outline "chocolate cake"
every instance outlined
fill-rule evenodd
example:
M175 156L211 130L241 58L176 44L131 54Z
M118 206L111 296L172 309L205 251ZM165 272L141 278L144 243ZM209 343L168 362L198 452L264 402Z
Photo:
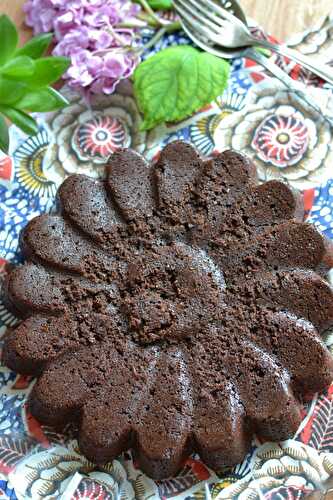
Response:
M333 261L327 242L312 225L303 222L301 199L284 184L275 180L258 185L254 164L238 152L227 151L209 160L203 160L189 144L175 141L164 148L157 162L151 165L132 150L120 150L110 158L106 180L96 181L82 175L69 176L59 189L59 215L42 215L32 220L22 233L20 244L27 262L11 272L6 283L6 301L25 319L6 339L3 356L5 363L13 370L38 377L29 399L30 410L41 422L59 427L71 421L77 421L81 451L96 464L110 461L123 451L132 448L143 471L153 478L163 478L176 474L184 459L192 452L198 452L207 465L216 470L240 462L248 450L254 433L266 439L283 440L293 435L301 420L301 406L303 398L326 388L333 379L333 361L320 336L322 332L333 324L333 295L325 276Z

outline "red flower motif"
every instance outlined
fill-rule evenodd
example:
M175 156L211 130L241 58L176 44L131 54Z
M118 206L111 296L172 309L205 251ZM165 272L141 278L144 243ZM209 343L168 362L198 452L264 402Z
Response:
M79 484L76 490L72 496L70 500L109 500L111 497L111 492L105 486L101 484L96 481L89 478L84 478Z
M130 141L130 135L126 124L119 119L109 116L97 116L78 127L75 131L72 144L78 155L84 161L85 158L93 158L95 161L99 159L104 162L114 152L119 148L128 146Z
M257 128L252 142L252 146L257 152L259 157L265 162L269 162L282 169L297 163L303 156L308 146L309 138L307 125L299 119L293 116L271 115L266 118Z
M314 490L306 487L299 487L293 486L287 487L281 486L281 487L273 489L266 493L263 498L266 500L300 500L302 499Z

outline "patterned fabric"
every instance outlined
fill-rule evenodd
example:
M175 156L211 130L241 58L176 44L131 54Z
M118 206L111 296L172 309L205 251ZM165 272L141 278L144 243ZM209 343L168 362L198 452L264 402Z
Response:
M282 179L303 193L307 217L328 237L333 238L333 130L322 114L317 113L251 61L235 59L228 89L215 102L182 123L160 126L147 133L139 130L142 119L133 97L130 82L123 82L112 96L95 98L89 111L79 95L68 89L63 89L71 104L64 110L39 119L39 135L29 138L12 126L10 156L0 155L0 283L12 265L23 261L18 246L19 232L26 223L38 214L54 210L56 189L67 176L75 172L103 178L105 163L110 153L121 147L131 147L152 159L164 145L175 139L190 140L205 156L232 147L244 151L256 162L260 179ZM188 459L177 477L162 481L153 481L142 474L129 451L105 466L97 468L80 454L73 431L69 426L63 434L39 424L28 412L25 403L33 382L30 378L17 375L0 366L0 499L107 499L138 500L175 498L184 500L231 499L299 500L312 492L314 498L324 498L333 483L333 384L326 393L318 395L304 406L304 420L294 439L278 444L255 441L246 459L238 466L213 473L195 456ZM289 61L275 57L275 61L294 77L306 83L316 102L329 116L333 116L333 88ZM333 47L333 16L308 32L293 39L293 45L305 52L330 55ZM0 302L0 331L2 335L18 321ZM174 34L163 39L153 52L165 46L188 42L184 36ZM327 333L326 341L333 353L333 334Z

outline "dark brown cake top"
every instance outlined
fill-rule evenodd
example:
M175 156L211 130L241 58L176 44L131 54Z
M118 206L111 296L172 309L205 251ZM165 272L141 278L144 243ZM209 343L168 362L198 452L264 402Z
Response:
M4 354L5 362L16 371L40 376L29 399L33 415L50 424L63 424L80 416L80 442L82 450L94 461L105 462L131 446L136 450L141 467L153 477L164 477L176 472L183 458L194 450L213 468L236 463L244 457L254 432L268 439L284 439L295 431L300 421L300 400L306 395L324 389L333 377L333 365L330 355L320 337L322 331L333 324L333 294L323 276L331 264L326 242L313 226L303 223L300 199L285 185L275 180L258 186L253 164L237 152L227 151L205 162L190 145L174 141L163 150L156 164L150 165L134 151L122 150L111 156L106 181L96 181L82 175L70 176L59 189L60 215L44 215L32 220L22 234L21 245L28 262L11 273L7 285L7 299L26 320L7 338Z

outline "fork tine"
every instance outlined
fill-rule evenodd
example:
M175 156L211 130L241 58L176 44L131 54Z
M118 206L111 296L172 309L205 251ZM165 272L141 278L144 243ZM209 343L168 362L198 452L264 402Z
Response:
M181 21L182 25L184 31L187 35L194 43L196 45L201 48L201 49L218 57L226 59L232 59L236 56L234 56L234 51L232 51L227 55L226 51L221 52L216 45L213 46L209 44L209 41L205 42L200 38L194 34L194 32L190 29L185 21Z
M219 15L222 19L227 20L233 23L233 24L237 24L247 29L242 21L225 9L216 3L212 0L196 0L197 7L200 3L202 9L205 9L206 16L209 10L208 6L210 6L211 10L212 11L217 15Z
M201 23L196 20L192 13L188 13L188 8L185 12L185 9L179 5L181 0L174 0L174 4L178 13L179 13L181 19L185 20L188 25L195 31L197 31L207 38L217 43L219 42L219 37L217 32L207 28L207 23L205 27L206 20Z
M196 45L205 51L210 52L211 50L211 46L207 43L203 42L203 40L199 38L198 39L192 30L191 30L185 21L182 21L182 26L184 30L187 35L194 43Z
M207 18L211 19L214 23L218 25L216 28L225 26L225 21L223 20L219 17L215 15L208 9L198 2L194 0L186 0L186 3L179 0L179 4L180 2L185 8L185 4L188 8L190 4L196 10L192 11L191 12L193 16L193 11L195 14L197 9L198 10ZM196 17L199 17L198 13ZM200 16L200 20L202 19Z
M191 24L197 29L203 25L212 30L218 35L220 27L216 25L207 19L202 18L195 12L190 8L188 1L182 0L174 0L174 4L177 11L178 10L179 14L185 18L189 24ZM207 35L208 37L208 33L203 33Z

